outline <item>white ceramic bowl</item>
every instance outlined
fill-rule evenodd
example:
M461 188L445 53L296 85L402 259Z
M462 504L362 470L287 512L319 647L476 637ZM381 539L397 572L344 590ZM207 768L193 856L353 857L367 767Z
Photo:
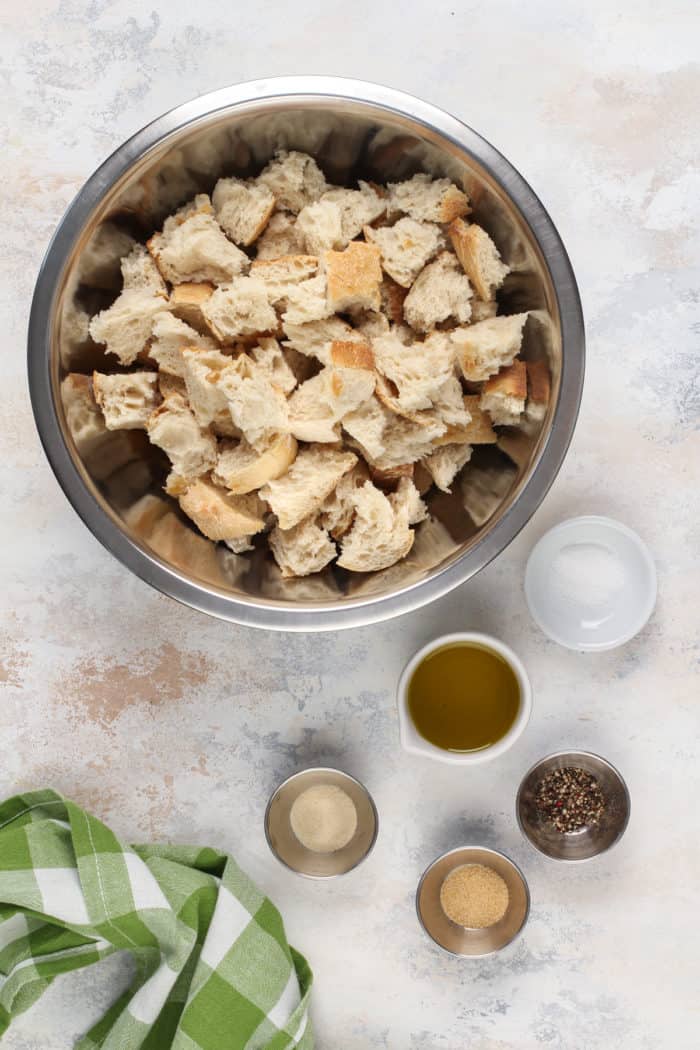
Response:
M655 566L647 547L632 529L615 520L599 516L583 516L564 521L545 534L534 547L528 560L525 577L525 595L533 619L547 636L562 646L579 651L603 651L622 645L635 636L648 621L656 603L657 583ZM573 589L565 591L556 570L557 559L578 547L587 547L598 559L600 578L592 580L581 579L579 572L564 580ZM607 564L616 571L617 579L602 573ZM575 585L578 578L580 585L577 593Z
M407 664L399 679L397 695L401 746L408 752L452 765L467 766L482 763L497 757L509 749L521 735L529 720L532 707L532 692L528 676L521 661L509 647L494 637L477 632L456 632L438 637L419 650ZM520 691L520 706L514 723L505 735L497 742L485 748L469 752L453 752L437 747L422 736L415 727L408 708L408 686L415 669L426 656L438 649L456 643L464 643L483 646L498 654L509 664L517 678Z

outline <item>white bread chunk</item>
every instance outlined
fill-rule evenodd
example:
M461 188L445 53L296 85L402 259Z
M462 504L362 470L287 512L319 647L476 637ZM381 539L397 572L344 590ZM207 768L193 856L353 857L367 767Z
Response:
M160 372L174 376L184 377L184 362L181 351L191 346L210 351L216 351L217 347L213 340L204 336L168 311L164 311L156 316L153 324L152 337L148 350L148 356L157 362Z
M212 477L215 483L225 488L234 495L243 495L258 489L263 485L284 475L297 457L297 442L291 434L283 434L274 438L269 445L261 451L257 451L244 439L238 442L222 442L219 447L217 462Z
M187 389L189 403L199 424L204 427L214 424L220 432L232 434L236 433L232 423L229 410L228 399L219 386L219 378L232 364L233 359L216 350L207 350L192 346L184 349L181 353L183 364L183 374Z
M289 288L293 285L297 285L317 275L318 267L318 258L314 255L299 254L283 256L275 259L265 260L255 260L251 267L251 276L263 281L269 302L275 304L286 301Z
M351 310L364 310L379 311L381 304L381 296L380 289L382 276L380 251L376 246L353 240L343 252L327 251L322 255L322 263L327 275L328 304L330 312L343 312Z
M122 365L131 365L145 348L151 335L154 318L165 309L166 299L149 289L130 288L123 291L110 307L95 315L90 322L89 333L96 343L105 344L107 353L114 354Z
M454 249L479 298L485 301L493 300L496 289L500 288L510 269L502 261L495 244L485 230L476 224L467 224L462 218L457 218L450 225L448 233Z
M461 444L475 445L480 444L492 444L497 442L498 436L493 428L491 417L480 406L480 394L463 396L463 403L470 420L465 424L458 424L448 425L447 431L437 440L436 445Z
M270 382L288 395L292 392L297 385L297 378L277 340L272 337L262 337L259 341L259 345L251 348L249 354L262 373L266 375Z
M120 271L124 258L128 256L135 244L134 238L111 221L107 221L100 224L88 241L81 253L79 263L79 282L91 287L112 291L117 287Z
M406 181L388 184L389 196L388 209L390 213L399 212L407 215L419 222L447 223L458 217L468 214L470 210L467 196L447 178L433 179L429 174L419 173Z
M228 239L214 217L211 203L207 195L201 194L173 215L166 219L161 232L154 235L146 244L164 278L172 284L184 282L210 282L216 284L228 281L249 267L248 257Z
M345 415L354 410L374 394L376 378L372 370L349 367L325 367L319 374L303 383L289 398L289 424L291 432L297 439L308 442L331 443L339 440L340 433L338 425Z
M170 459L174 472L184 478L196 477L210 470L215 466L217 455L216 439L210 431L200 426L184 398L176 394L166 398L150 417L147 426L148 435L151 442L164 450Z
M352 453L313 445L299 452L286 475L260 488L260 497L267 501L277 517L280 529L290 529L306 518L316 513L343 476L356 464L358 458Z
M469 280L463 272L455 255L447 251L442 253L421 271L411 288L403 304L404 317L408 324L417 331L426 332L434 328L437 324L451 319L459 324L465 324L470 320L472 291Z
M437 487L444 492L451 493L451 485L458 473L471 457L472 453L472 446L466 444L447 444L438 448L422 460L424 466L430 474Z
M278 209L282 209L298 214L305 206L318 200L327 189L327 184L324 176L313 158L303 152L278 150L273 158L258 176L257 182L270 190L276 199Z
M456 376L452 375L439 387L433 400L433 408L430 414L445 424L447 429L466 427L470 421L470 417L464 397L461 385Z
M377 371L396 386L397 396L386 400L395 411L405 414L431 408L440 389L454 373L454 353L448 338L439 333L424 342L416 342L407 347L394 332L373 339L372 345Z
M342 222L342 211L340 205L330 200L323 198L318 201L303 208L297 218L296 227L303 236L307 251L319 256L325 250L343 248L347 242L343 237Z
M391 278L385 275L383 279L380 291L381 293L381 307L382 311L390 323L397 326L403 326L404 322L403 305L408 293L407 289L398 284Z
M358 190L339 188L333 188L322 196L320 203L324 205L332 205L338 210L340 221L340 236L338 244L325 246L329 248L343 248L362 232L364 227L384 215L386 211L386 202L369 183L360 181Z
M527 393L527 372L525 362L518 360L502 369L485 383L481 393L480 402L481 409L489 414L495 425L516 425L525 409Z
M368 226L364 228L365 237L371 243L376 245L381 251L383 269L395 282L405 288L409 288L425 265L445 246L444 236L440 227L433 223L421 223L405 216L392 226L375 229Z
M327 286L325 273L290 286L286 294L286 308L282 315L283 325L295 324L299 325L321 320L330 316L333 311L327 300Z
M296 324L285 322L283 326L286 337L283 346L309 357L316 357L322 364L327 365L331 363L331 346L334 341L357 341L362 343L366 341L363 334L354 330L349 324L338 317L332 316L328 318L306 324Z
M70 373L61 382L61 397L68 429L79 452L86 457L103 443L107 433L104 417L95 399L90 378L83 374Z
M217 221L231 240L237 245L248 246L258 238L266 227L275 207L275 197L267 186L232 177L219 179L212 193L212 203Z
M522 344L524 326L527 319L527 312L513 315L497 316L466 327L456 328L449 334L456 353L456 360L465 379L476 382L482 381L497 373L504 366L511 364L520 351Z
M471 323L476 323L496 316L498 312L498 303L494 300L489 300L485 301L474 297L471 302Z
M282 391L272 383L263 370L246 354L242 354L218 375L217 383L219 390L225 395L232 420L235 426L258 452L262 452L278 435L289 433L289 414L287 401Z
M409 526L407 509L403 506L395 508L385 494L368 481L354 492L355 515L351 530L341 539L341 554L337 563L340 567L356 572L379 571L393 564L405 556L411 549L415 535Z
M284 578L306 576L320 571L330 563L337 553L335 545L330 539L327 531L310 516L289 529L274 528L269 537L270 548Z
M272 216L264 231L255 244L256 252L256 260L274 259L287 255L301 254L307 251L304 235L296 226L295 217L286 212L276 212Z
M395 511L401 511L405 512L409 525L415 525L425 520L428 516L428 509L422 498L411 477L400 477L396 490L387 497Z
M426 413L415 422L397 415L382 405L377 398L373 397L343 419L343 428L371 465L382 470L390 470L420 459L431 451L434 443L446 430L446 425L436 414Z
M197 526L206 537L215 541L233 540L251 536L263 530L265 526L264 516L266 512L265 506L255 493L235 497L205 478L198 478L188 486L186 490L179 498L179 503L182 510Z
M121 261L121 270L123 281L123 288L151 292L149 293L167 298L167 287L155 263L147 250L143 245L137 244Z
M109 375L93 372L93 388L96 401L103 413L107 430L145 429L152 413L157 407L160 401L160 394L158 386L158 374L154 372L142 372Z
M222 342L229 342L241 336L250 335L277 330L277 316L269 301L264 282L255 276L240 276L218 287L202 306L202 313L213 334Z
M173 287L169 301L169 308L174 316L199 330L206 327L206 322L202 313L202 307L214 290L214 286L209 283L200 283L184 282Z
M364 461L359 460L351 470L344 474L334 489L322 504L319 514L319 521L336 541L349 530L355 514L354 491L370 478Z

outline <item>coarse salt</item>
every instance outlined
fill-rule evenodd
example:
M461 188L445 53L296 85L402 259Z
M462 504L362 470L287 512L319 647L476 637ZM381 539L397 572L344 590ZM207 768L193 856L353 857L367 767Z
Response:
M608 548L598 544L585 543L567 545L556 556L552 565L552 578L554 591L560 599L572 601L589 606L602 606L607 604L621 592L625 584L625 573L624 568L617 556Z

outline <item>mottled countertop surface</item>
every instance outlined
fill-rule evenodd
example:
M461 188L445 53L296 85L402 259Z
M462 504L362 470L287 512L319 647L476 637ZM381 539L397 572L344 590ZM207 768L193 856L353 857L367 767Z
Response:
M320 1050L690 1050L698 1045L698 614L700 530L700 275L698 125L700 16L696 2L482 3L435 0L428 4L308 2L241 5L125 0L34 0L2 7L1 306L4 378L0 400L0 603L0 791L50 784L89 807L129 840L166 838L227 848L283 909L290 937L315 969L314 1021ZM517 541L479 577L428 609L378 627L324 636L283 636L236 628L180 607L147 587L103 551L69 507L42 456L25 390L24 341L33 280L49 238L64 208L92 169L133 131L178 102L233 81L289 71L346 74L393 84L451 110L499 147L534 186L559 227L578 277L587 321L589 359L581 418L568 459L546 501ZM509 755L468 773L408 757L398 747L394 692L398 673L414 649L442 631L473 627L496 633L515 648L530 670L535 696L533 721ZM643 633L619 651L593 657L565 651L544 639L527 615L521 587L526 554L548 525L581 511L614 515L640 532L655 555L660 582L657 610ZM543 753L569 745L597 750L622 768L632 793L633 815L625 840L609 855L582 867L557 866L534 853L516 830L512 802L522 772ZM268 794L280 778L312 762L340 764L367 782L381 811L381 836L371 861L344 881L319 884L299 880L276 864L265 846L262 819ZM420 872L440 852L467 840L501 848L523 866L532 892L532 914L523 938L497 958L471 963L445 956L426 939L415 920L413 898ZM63 978L5 1037L8 1050L65 1050L129 978L128 962L116 957L90 973Z

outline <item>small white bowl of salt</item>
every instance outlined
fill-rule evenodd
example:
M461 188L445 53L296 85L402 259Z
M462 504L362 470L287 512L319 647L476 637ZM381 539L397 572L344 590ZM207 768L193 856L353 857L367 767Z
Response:
M635 636L647 622L655 605L657 590L656 570L649 551L638 535L628 527L612 519L596 516L583 516L564 521L545 534L530 553L525 576L525 595L532 616L544 633L560 645L579 651L603 651L622 645Z

